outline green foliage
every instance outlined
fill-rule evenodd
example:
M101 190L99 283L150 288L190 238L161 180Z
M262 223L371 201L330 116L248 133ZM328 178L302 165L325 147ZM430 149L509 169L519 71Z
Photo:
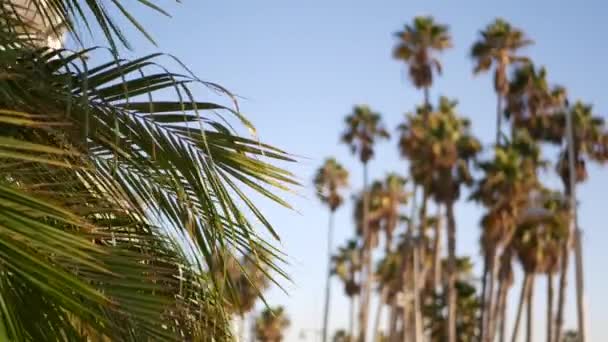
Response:
M156 54L129 61L114 57L98 65L89 65L84 57L91 49L74 52L45 48L40 40L41 27L28 26L15 4L0 6L0 214L0 262L0 334L3 340L29 341L103 339L126 341L157 340L229 340L228 318L223 299L230 282L213 261L214 256L229 259L234 255L255 255L253 263L282 277L280 253L258 237L250 218L254 217L274 235L274 230L244 191L244 187L286 206L275 191L295 183L289 173L272 165L272 160L291 161L285 152L239 134L223 122L237 121L253 133L253 126L233 107L195 99L192 88L196 84L211 88L230 100L233 96L221 87L200 80L188 72L174 73L161 67L163 56ZM114 39L127 43L98 1L49 0L47 7L39 0L32 1L40 16L48 15L76 35L75 21L98 24L114 48ZM138 25L117 0L112 2L133 24ZM50 27L46 34L59 35L59 27ZM158 9L150 2L141 0L142 4ZM160 94L171 101L159 101Z

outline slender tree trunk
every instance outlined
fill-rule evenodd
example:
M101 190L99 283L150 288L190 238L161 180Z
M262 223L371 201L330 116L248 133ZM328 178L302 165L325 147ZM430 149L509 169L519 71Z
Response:
M427 210L428 194L423 186L422 193L422 202L420 212L420 222L417 236L414 240L413 259L413 284L412 291L413 295L414 337L414 342L422 342L422 325L421 298L421 288L425 280L420 269L422 263L425 258L424 247L423 243L426 242L424 233L425 233L427 219L426 214Z
M376 312L374 327L374 342L376 341L380 341L380 324L382 316L382 310L387 298L388 294L388 289L384 287L381 291L381 293L378 304Z
M553 342L553 305L554 299L553 276L551 272L548 272L547 275L547 342Z
M567 112L567 127L569 174L570 195L569 198L572 215L571 220L570 239L573 239L574 244L575 264L575 270L577 305L577 313L578 333L581 342L586 342L586 327L585 318L586 314L585 310L583 260L581 234L581 230L578 224L576 189L576 185L575 156L575 150L574 131L571 114Z
M329 312L330 301L331 293L331 267L332 245L334 225L333 221L334 215L334 211L330 210L329 220L328 227L327 248L328 256L328 263L325 294L324 312L323 316L322 339L323 342L327 341L328 332Z
M480 337L480 341L485 342L487 341L486 334L486 327L488 319L487 318L488 315L487 310L488 301L487 296L487 283L489 272L489 268L490 270L488 259L492 257L487 255L484 259L484 265L482 277L482 284L481 299L482 301L481 306L481 310L479 323Z
M534 277L533 273L530 277L527 297L527 317L526 342L531 342L533 339L533 327L534 323L533 308L534 285Z
M493 308L496 304L494 300L495 294L494 288L497 277L497 261L496 250L490 255L489 268L489 273L487 283L487 288L485 310L485 320L484 324L486 332L486 341L490 342L491 338L489 328L490 326L495 325L495 318Z
M420 279L419 278L420 274L419 270L420 262L419 258L420 254L420 237L415 240L413 252L413 269L412 286L413 300L414 336L414 342L422 342L422 320L420 298Z
M488 325L493 324L492 320L493 320L491 308L492 308L493 288L493 269L496 265L494 258L496 251L495 249L493 254L484 258L484 266L482 280L482 292L481 296L482 300L481 315L479 324L480 334L480 340L484 342L488 341L492 342L492 337L487 338L488 334L487 329ZM496 128L496 134L495 141L496 147L500 145L502 118L502 95L497 88ZM488 282L490 282L490 289L487 291Z
M518 340L519 327L521 322L521 318L525 301L527 295L530 282L530 275L526 273L524 277L523 285L522 285L519 302L514 326L511 341L513 342L517 342Z
M389 342L395 342L396 340L397 335L398 311L399 313L397 302L395 298L391 304L390 308L389 321L388 332L389 338Z
M559 284L557 309L555 325L555 341L561 341L563 329L563 316L565 305L565 300L567 284L567 274L569 258L568 255L570 251L566 242L562 248L562 254L561 259Z
M409 258L411 243L413 239L417 206L417 198L418 186L414 185L411 207L410 221L408 224L408 228L402 252L402 284L403 286L402 290L404 302L403 303L402 327L404 339L408 339L406 330L410 327L410 309L408 296L410 293L410 279L408 279L408 272L411 258Z
M430 90L429 86L425 86L423 92L424 90L424 102L426 109L425 111L427 114L430 109Z
M436 291L441 285L441 241L442 235L441 231L442 225L441 226L442 217L441 208L441 204L437 202L437 212L436 216L437 220L435 228L435 239L433 249L433 272L434 270L433 279L433 290Z
M501 131L502 127L502 106L503 96L499 93L497 93L497 111L496 116L497 114L496 123L496 138L495 143L496 141L496 146L500 146L500 140L502 133Z
M499 327L499 342L506 342L506 326L507 314L506 316L507 308L506 310L507 302L507 296L509 288L509 284L505 284L503 290L501 294L501 298L499 302L500 303L499 312L496 316L498 321Z
M501 318L500 313L502 303L503 295L506 289L507 284L503 282L499 282L499 286L495 298L493 306L491 308L490 315L488 315L491 319L487 323L487 341L493 342L495 339L496 326Z
M367 163L364 163L363 174L364 181L363 204L363 222L362 226L364 242L363 243L363 256L362 260L364 269L364 276L361 292L359 314L359 341L362 342L366 341L369 309L369 302L371 293L372 281L371 243L368 218L369 210L368 181L368 168Z
M355 301L356 299L354 295L350 297L350 304L349 325L349 333L351 341L349 342L354 342L355 330Z
M446 205L448 249L448 287L447 291L448 297L448 342L456 342L456 293L455 289L456 273L456 226L453 208L454 204L453 201L449 201Z

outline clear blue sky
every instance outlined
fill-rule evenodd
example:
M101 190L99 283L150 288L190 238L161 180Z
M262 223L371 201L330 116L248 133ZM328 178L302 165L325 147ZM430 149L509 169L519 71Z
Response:
M579 98L594 104L598 113L608 113L606 89L608 47L606 43L608 6L602 1L402 1L311 0L305 1L204 1L186 0L179 5L166 1L158 2L174 16L169 20L138 7L139 17L159 43L158 49L131 33L138 55L158 50L175 54L203 79L219 83L241 96L242 109L255 123L262 139L303 157L298 164L289 166L305 186L298 196L289 197L299 212L292 212L264 204L264 208L283 238L281 246L289 255L291 263L288 268L295 284L286 284L289 296L273 289L268 296L270 303L285 305L293 321L287 341L298 341L301 329L318 329L321 323L322 299L326 260L325 244L327 213L315 198L310 185L313 173L326 156L335 156L352 171L352 191L360 188L361 169L346 147L337 142L343 127L343 118L355 104L366 103L382 113L388 128L394 130L404 114L421 101L422 94L411 87L403 72L404 67L390 58L394 42L392 34L417 15L431 14L440 22L449 24L455 47L441 56L445 74L435 82L431 93L434 99L440 94L458 98L460 111L472 119L474 132L487 144L493 140L495 103L490 76L473 77L468 51L479 30L499 15L525 31L537 43L526 51L537 64L547 66L550 81L567 86L571 99ZM603 341L608 335L608 328L602 325L608 318L608 278L605 265L608 236L603 215L608 191L608 169L591 166L590 181L580 187L580 222L585 231L584 236L590 341ZM459 253L478 256L478 221L482 210L470 203L459 203L457 207L458 239ZM397 158L396 141L379 145L376 159L371 164L371 175L378 178L391 170L406 170L406 164ZM341 285L335 280L331 324L333 328L346 327L347 301L343 298ZM348 204L338 212L336 242L342 242L352 234L351 208ZM539 338L544 334L544 278L537 281L536 332ZM567 327L575 326L573 301L568 302ZM553 177L547 177L548 186L560 187L560 183ZM512 290L511 306L515 305L516 290Z

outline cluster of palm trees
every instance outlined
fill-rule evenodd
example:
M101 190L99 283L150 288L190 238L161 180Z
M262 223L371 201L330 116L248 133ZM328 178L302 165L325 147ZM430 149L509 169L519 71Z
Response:
M498 18L482 30L471 50L475 74L493 70L495 91L497 95L496 138L491 148L494 153L481 155L482 143L472 134L470 121L458 112L457 101L442 96L435 104L430 94L434 78L441 74L440 52L453 46L448 27L435 22L432 17L417 17L396 34L397 43L393 53L394 58L405 63L413 86L424 91L422 104L406 116L397 129L399 154L408 163L406 177L392 172L383 179L369 182L368 171L378 141L389 139L389 132L382 122L381 115L365 105L355 106L345 120L346 127L341 139L357 156L363 167L362 190L354 196L354 237L336 250L332 247L333 214L342 205L349 173L333 158L327 159L314 179L318 195L330 210L329 241L329 267L322 340L327 341L330 299L329 283L333 274L339 278L351 303L349 331L341 330L335 335L335 341L476 341L491 342L508 340L508 293L515 284L514 266L519 263L524 275L510 341L519 341L524 307L526 312L526 341L532 341L534 323L533 300L536 275L547 276L546 337L548 342L564 341L564 313L570 253L576 256L578 333L569 335L585 341L580 233L576 217L576 184L587 179L586 165L589 161L606 162L608 155L608 132L602 119L594 114L591 106L579 101L570 104L564 87L550 85L545 68L535 66L520 50L533 43L521 30ZM469 257L459 255L456 249L457 227L455 203L466 194L469 200L480 204L485 210L479 224L483 272L480 278L473 275L473 267ZM563 189L548 189L538 175L554 171L563 181ZM370 328L370 299L375 288L379 302L372 332ZM550 144L561 151L555 159L544 154ZM389 313L385 330L381 328L382 314L387 308Z

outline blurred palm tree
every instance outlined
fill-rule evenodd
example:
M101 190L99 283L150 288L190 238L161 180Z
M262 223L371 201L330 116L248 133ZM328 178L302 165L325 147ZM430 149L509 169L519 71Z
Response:
M502 282L495 298L494 293L495 281L499 280L499 273L503 273L503 279L508 282L510 278L508 268L501 271L500 258L505 248L509 245L515 230L516 224L521 212L528 203L530 192L538 186L537 169L545 164L540 159L540 149L525 131L518 131L512 141L504 145L497 146L492 160L478 163L478 167L483 173L482 177L476 182L470 197L485 206L487 210L481 221L482 232L480 241L482 252L484 256L484 272L482 278L482 298L483 302L480 329L482 338L493 341L497 320L494 314L498 312L497 307L508 290ZM510 263L507 257L506 262Z
M357 240L349 240L345 246L339 248L337 254L333 257L332 264L333 264L332 273L337 275L342 282L344 287L344 291L346 295L350 300L349 325L349 336L355 336L355 301L356 297L360 292L360 285L357 281L357 276L361 269L361 255Z
M470 164L481 149L480 142L469 133L470 122L461 118L456 112L456 102L442 96L437 110L429 113L427 118L419 111L416 115L409 114L407 123L401 127L402 131L401 144L404 153L411 162L412 173L414 178L419 180L427 188L430 195L439 203L445 205L446 211L448 246L449 273L453 275L447 285L450 313L448 321L448 341L455 342L455 307L456 303L455 282L455 240L456 226L453 209L454 205L460 194L460 188L462 184L471 184Z
M334 158L328 158L317 172L314 179L314 183L317 195L321 201L327 205L330 211L328 229L328 236L327 240L328 246L328 272L326 282L326 288L322 332L322 342L327 341L330 300L330 294L331 262L331 257L333 249L334 212L340 207L343 202L343 198L339 191L348 185L348 171L341 166Z
M534 278L537 273L545 273L550 275L557 272L561 258L562 246L568 235L570 217L568 204L561 194L542 189L537 204L532 203L527 212L517 226L512 243L512 247L524 271L524 281L512 337L512 341L517 341L520 322L524 301L527 305L527 318L526 341L532 341L534 323L533 310ZM552 317L552 282L548 280L548 303L547 307L548 317L548 335L553 336Z
M261 342L282 342L284 330L290 325L290 321L283 307L280 306L275 308L266 308L256 320L255 329L257 340Z
M497 96L496 131L496 144L500 144L501 129L501 125L503 113L503 102L509 91L509 82L507 78L507 74L510 66L514 64L529 63L529 58L517 55L518 50L533 43L531 42L520 29L513 27L507 22L501 18L497 18L482 31L480 33L480 39L474 43L471 49L471 55L475 62L474 74L488 71L494 65L495 70L494 75L494 86Z
M350 335L344 330L338 330L334 335L334 336L332 340L334 342L353 342L351 335Z
M349 146L353 154L358 154L360 160L363 165L363 182L364 186L362 194L362 215L361 230L363 239L362 254L362 276L363 280L361 290L359 318L359 338L364 341L366 337L372 281L371 241L370 237L372 233L369 228L368 213L369 213L368 178L368 162L374 157L374 145L377 140L389 138L389 134L383 126L381 122L381 118L380 114L371 110L371 108L365 105L362 105L353 107L353 112L345 118L346 129L342 136L342 141Z
M477 327L477 322L479 318L480 310L482 304L476 290L472 273L473 269L472 263L469 257L460 257L456 259L457 280L455 284L457 293L457 303L456 310L457 314L456 325L457 335L456 340L460 342L467 342L478 341L480 336ZM447 329L448 319L446 314L448 304L447 293L436 292L433 288L431 300L425 303L423 311L427 323L425 328L432 342L447 341ZM447 283L450 273L444 272L442 275L443 282ZM445 259L442 263L449 263ZM447 270L447 266L442 269Z
M119 45L129 46L126 38L98 0L84 2L72 0L9 0L0 4L0 116L0 222L5 233L0 238L1 252L0 295L2 299L0 339L27 341L109 339L122 341L199 339L226 340L230 338L228 314L223 302L225 288L232 287L213 262L214 254L228 260L236 251L273 256L254 261L280 273L281 254L259 237L248 217L255 217L276 237L273 228L243 191L245 187L287 206L275 192L295 183L289 173L270 164L275 160L291 160L285 152L238 134L222 121L231 117L253 132L253 126L240 114L231 94L217 85L205 82L186 71L174 73L160 67L163 55L155 54L130 61L118 58ZM98 65L88 65L85 56L90 52L103 53L102 49L62 50L48 42L50 36L60 41L65 30L81 43L77 22L92 28L98 26L110 45L111 57ZM193 99L191 90L198 85L216 90L227 100L225 105ZM112 3L136 28L143 30L119 0ZM165 13L152 2L140 0L141 4ZM163 98L173 95L173 100L158 101L161 92Z
M429 89L433 82L433 70L440 74L442 69L439 61L433 54L433 52L440 52L452 46L451 38L447 26L436 23L432 16L423 17L419 16L415 17L412 24L406 24L403 31L399 31L395 35L398 40L398 42L393 51L393 57L398 60L405 62L409 65L409 75L415 87L424 90L424 102L425 108L430 106L430 102Z

